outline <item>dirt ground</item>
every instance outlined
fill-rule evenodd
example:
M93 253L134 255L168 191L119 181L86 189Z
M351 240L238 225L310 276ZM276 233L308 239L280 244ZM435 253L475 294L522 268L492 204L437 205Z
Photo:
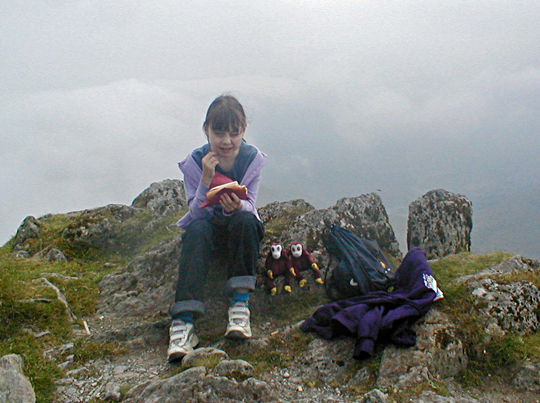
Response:
M125 353L117 355L113 358L96 360L79 367L73 363L67 367L66 377L58 382L58 392L55 403L84 403L92 401L120 401L121 395L134 386L150 381L172 376L181 370L180 365L167 363L167 337L168 321L165 319L146 327L137 327L135 319L121 321L117 318L105 318L97 316L86 320L93 337L116 338L125 348ZM275 368L262 376L285 402L356 402L361 397L347 395L346 389L310 386L289 378L287 369ZM487 377L482 387L464 390L455 383L448 383L447 388L454 398L474 398L483 403L540 403L540 394L517 390L510 384L503 382L499 377ZM425 391L417 398L408 398L404 401L427 401L447 402L429 391ZM266 333L271 331L263 327L253 329L255 337L264 338ZM396 396L391 396L389 401L402 401Z

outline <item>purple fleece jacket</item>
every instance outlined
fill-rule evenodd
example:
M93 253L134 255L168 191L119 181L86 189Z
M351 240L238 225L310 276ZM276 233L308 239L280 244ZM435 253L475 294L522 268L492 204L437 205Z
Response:
M181 228L185 228L192 222L197 219L209 219L212 215L215 206L210 206L203 208L198 208L206 199L206 194L209 189L201 180L202 174L202 170L193 157L191 152L187 157L178 164L180 169L184 175L184 186L189 209L188 213L176 223ZM248 200L242 200L242 206L241 211L248 211L254 214L260 220L255 204L257 199L258 191L260 182L261 172L266 160L266 155L251 144L250 147L255 147L257 153L255 157L248 167L240 184L246 186L248 190Z
M330 303L319 308L312 317L308 318L301 326L304 331L313 331L325 338L329 339L342 335L350 335L356 338L356 342L353 357L357 359L364 359L372 356L377 342L391 342L400 346L413 346L416 342L416 334L411 327L414 322L427 313L435 300L442 298L442 294L438 288L423 251L416 247L409 251L396 272L394 292L376 291L360 296Z

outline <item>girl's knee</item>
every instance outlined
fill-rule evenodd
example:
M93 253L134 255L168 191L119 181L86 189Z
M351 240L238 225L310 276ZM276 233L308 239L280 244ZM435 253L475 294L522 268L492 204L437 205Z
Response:
M239 212L234 215L231 221L230 231L233 233L237 233L248 234L252 237L261 239L264 235L264 229L263 225L252 213L248 212Z
M232 223L235 224L247 225L256 224L258 220L257 219L252 213L246 211L242 211L237 213L232 216Z

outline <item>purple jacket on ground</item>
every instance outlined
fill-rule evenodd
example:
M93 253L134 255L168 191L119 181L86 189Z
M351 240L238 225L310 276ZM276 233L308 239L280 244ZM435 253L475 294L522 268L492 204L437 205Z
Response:
M416 247L409 251L396 272L395 279L395 288L393 292L376 291L360 296L330 303L321 307L300 326L305 331L313 331L325 338L329 339L343 335L350 335L356 338L356 342L353 357L357 359L364 359L373 356L376 342L390 342L400 346L413 346L416 342L416 334L411 327L414 322L429 311L434 301L443 298L442 293L438 288L423 251Z

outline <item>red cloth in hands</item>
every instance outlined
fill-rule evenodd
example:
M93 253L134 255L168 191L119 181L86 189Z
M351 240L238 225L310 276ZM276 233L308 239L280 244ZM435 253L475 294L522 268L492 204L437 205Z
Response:
M222 195L226 193L230 195L234 193L241 199L248 200L247 189L245 186L239 185L237 181L233 181L226 176L218 172L216 172L209 186L210 190L206 194L207 200L198 207L202 208L218 204L220 199Z

